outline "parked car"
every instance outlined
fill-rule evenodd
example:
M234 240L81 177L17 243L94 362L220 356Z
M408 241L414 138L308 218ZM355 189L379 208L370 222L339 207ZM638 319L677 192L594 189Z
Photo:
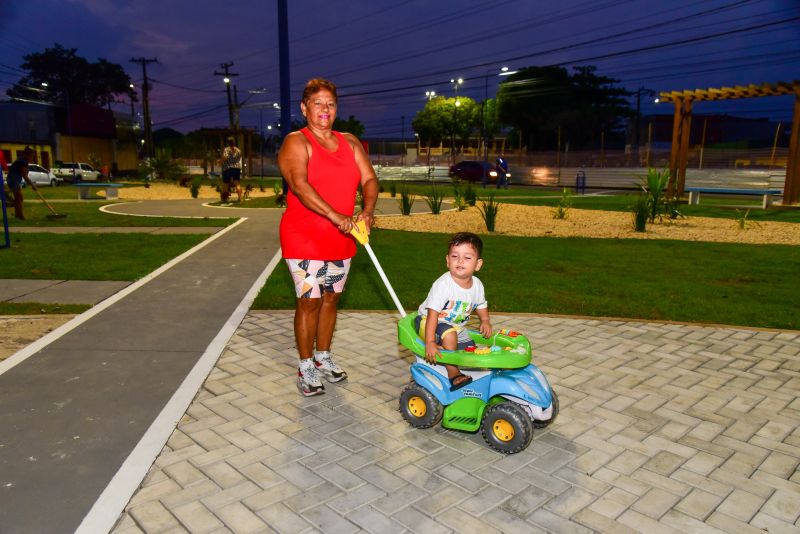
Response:
M28 176L32 183L38 186L41 185L45 185L56 186L62 182L62 178L58 177L51 171L37 164L28 164ZM22 185L25 186L26 182L23 181Z
M84 181L97 181L103 177L101 172L95 169L87 163L65 162L56 162L56 166L52 169L54 174L69 182L74 183Z
M489 183L495 183L497 180L497 174L494 163L480 161L464 160L450 167L449 176L472 182L482 182L485 174ZM510 181L511 174L506 172L506 184Z

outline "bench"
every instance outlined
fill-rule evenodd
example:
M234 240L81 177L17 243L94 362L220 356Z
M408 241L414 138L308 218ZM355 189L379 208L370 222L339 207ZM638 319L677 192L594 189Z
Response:
M78 188L78 199L91 199L91 188L105 188L106 199L114 199L118 198L118 193L117 188L123 187L124 184L116 183L79 182L72 185Z
M700 196L701 193L733 195L745 195L762 196L762 208L769 208L772 204L772 197L776 195L781 195L782 191L778 189L750 189L744 188L740 189L734 188L693 187L692 187L687 187L684 191L689 193L689 198L688 202L691 206L699 204Z

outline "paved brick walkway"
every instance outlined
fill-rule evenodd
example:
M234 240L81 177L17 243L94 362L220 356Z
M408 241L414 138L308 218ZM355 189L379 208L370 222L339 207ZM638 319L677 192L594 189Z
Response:
M495 315L493 323L526 332L535 340L535 359L560 394L562 411L555 425L537 435L527 450L510 457L491 451L478 436L435 428L416 431L403 421L397 409L399 389L409 380L410 353L396 345L394 314L341 312L335 346L351 377L345 384L328 386L326 395L304 399L295 388L296 365L290 312L249 313L119 521L114 532L426 532L701 532L800 532L800 398L800 333L627 322Z

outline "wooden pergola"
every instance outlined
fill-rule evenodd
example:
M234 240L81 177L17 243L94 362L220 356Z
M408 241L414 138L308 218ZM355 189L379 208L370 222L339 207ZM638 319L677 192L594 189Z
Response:
M663 102L673 102L675 106L670 163L670 179L667 192L670 197L679 196L684 193L693 102L786 95L795 94L794 106L783 199L785 205L800 203L800 81L789 82L765 83L766 84L665 92L660 93L659 100Z

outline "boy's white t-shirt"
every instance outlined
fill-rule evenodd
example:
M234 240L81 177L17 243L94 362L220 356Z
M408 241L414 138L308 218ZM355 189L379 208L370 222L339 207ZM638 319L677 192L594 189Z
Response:
M439 312L439 321L452 325L458 331L460 340L465 326L474 310L487 308L483 283L476 277L472 276L472 286L467 289L460 286L454 281L450 273L446 272L434 282L425 300L420 306L418 311L423 317L427 316L428 308Z

